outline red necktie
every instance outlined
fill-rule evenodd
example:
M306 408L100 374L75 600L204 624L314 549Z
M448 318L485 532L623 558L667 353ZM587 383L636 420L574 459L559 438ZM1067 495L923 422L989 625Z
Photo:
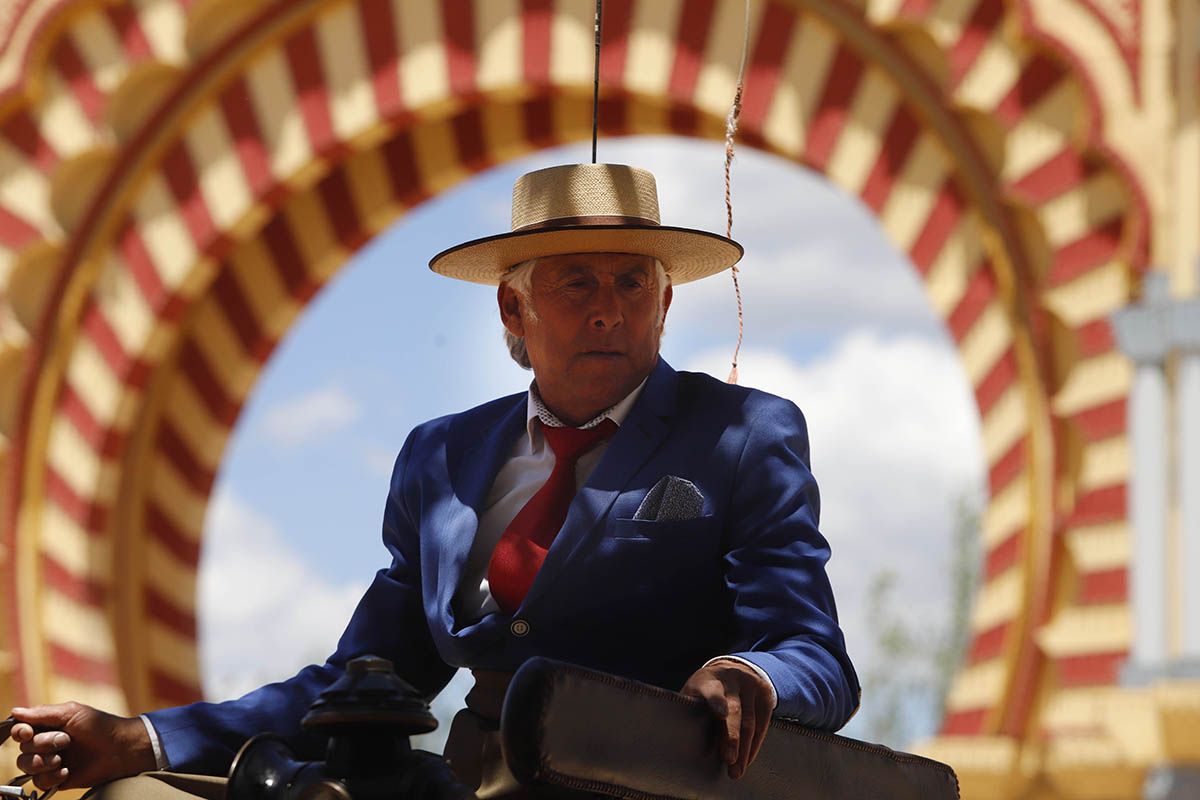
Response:
M616 432L618 426L608 417L596 426L588 429L543 426L544 436L556 458L551 474L545 483L517 514L503 533L492 555L488 572L489 590L503 611L511 615L520 606L545 558L547 552L563 524L576 490L575 462L585 453Z

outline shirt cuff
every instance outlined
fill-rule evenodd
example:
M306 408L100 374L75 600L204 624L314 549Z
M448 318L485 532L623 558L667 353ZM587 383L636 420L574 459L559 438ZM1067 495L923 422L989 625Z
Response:
M162 771L168 770L170 766L161 744L159 737L153 725L150 720L145 714L139 715L144 724L149 737L156 763L157 770Z
M770 691L770 703L772 712L778 704L778 695L772 680L769 676L761 667L749 660L735 655L723 655L712 658L701 667L705 668L716 662L726 660L734 661L749 667L761 678Z

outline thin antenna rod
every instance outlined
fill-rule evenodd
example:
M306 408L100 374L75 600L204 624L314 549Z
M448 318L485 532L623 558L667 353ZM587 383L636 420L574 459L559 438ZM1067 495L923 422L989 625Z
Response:
M600 77L600 58L601 42L602 8L603 0L596 0L594 35L595 39L594 72L593 115L592 138L592 164L597 163L598 110L598 101Z

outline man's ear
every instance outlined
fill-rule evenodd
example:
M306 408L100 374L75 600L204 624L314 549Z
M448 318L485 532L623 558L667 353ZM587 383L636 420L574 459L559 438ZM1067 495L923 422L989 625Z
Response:
M673 296L673 287L669 282L663 292L662 301L663 306L662 308L661 321L660 325L665 325L665 321Z
M514 336L521 337L525 336L524 323L521 311L521 304L524 298L507 283L501 283L498 288L497 299L501 320L507 330Z

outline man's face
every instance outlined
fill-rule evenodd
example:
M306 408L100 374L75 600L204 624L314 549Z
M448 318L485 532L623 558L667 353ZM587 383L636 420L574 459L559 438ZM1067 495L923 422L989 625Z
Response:
M501 284L498 296L502 318L510 333L524 338L539 390L546 403L567 422L581 424L622 399L646 377L656 362L664 318L672 297L670 285L663 292L657 284L654 260L642 255L604 253L559 255L539 259L531 278L532 315L525 299L507 284Z

